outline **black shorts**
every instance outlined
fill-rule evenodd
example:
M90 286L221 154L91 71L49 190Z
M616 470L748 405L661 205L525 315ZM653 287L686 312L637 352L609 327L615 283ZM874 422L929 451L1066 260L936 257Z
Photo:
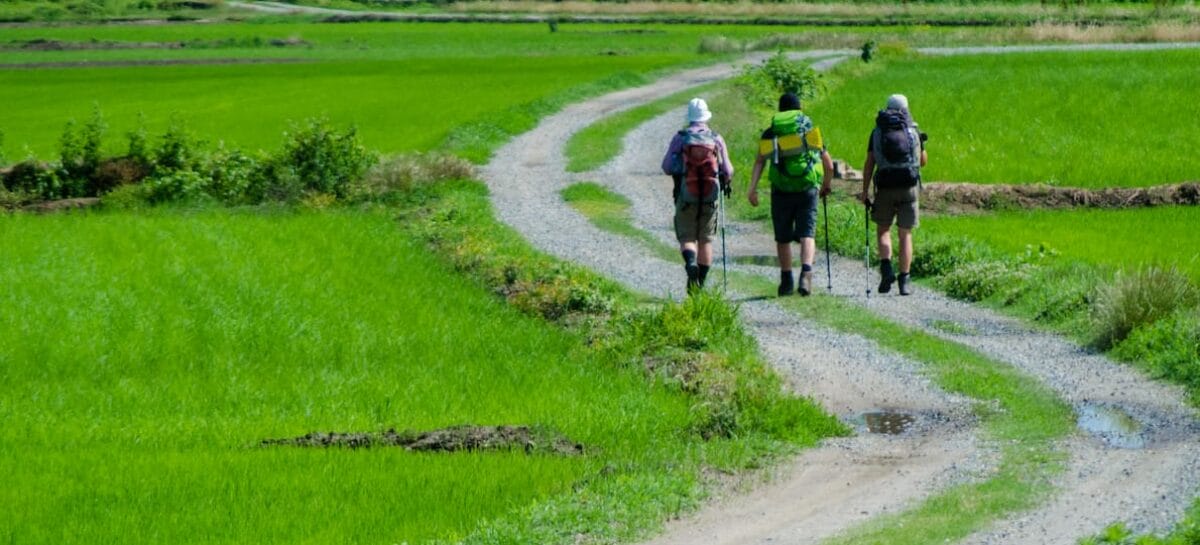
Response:
M771 195L771 211L775 242L780 244L798 242L803 238L815 238L818 195L817 187L806 191L798 192L783 192L773 191Z

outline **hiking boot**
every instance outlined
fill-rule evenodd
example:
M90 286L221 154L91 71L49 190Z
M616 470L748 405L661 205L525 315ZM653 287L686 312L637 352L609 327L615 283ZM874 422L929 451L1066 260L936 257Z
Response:
M801 272L799 283L798 291L801 296L810 296L812 289L812 278L813 274L811 270Z
M794 284L792 271L781 271L780 279L780 284L777 292L780 297L791 295L794 290Z
M892 285L892 283L896 281L896 277L889 260L882 261L880 266L881 280L878 289L878 293L885 294L890 292Z
M700 289L700 277L699 266L695 264L686 264L685 269L687 276L686 292L690 294Z
M910 275L907 273L901 273L898 278L898 282L899 294L902 296L907 296L911 294Z

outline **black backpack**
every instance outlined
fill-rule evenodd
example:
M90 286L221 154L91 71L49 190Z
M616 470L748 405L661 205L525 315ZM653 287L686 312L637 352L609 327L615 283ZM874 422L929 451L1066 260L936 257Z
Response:
M917 185L920 181L919 169L920 137L909 112L904 109L886 109L879 112L876 119L876 126L872 134L872 148L877 171L886 179L893 182L886 185Z

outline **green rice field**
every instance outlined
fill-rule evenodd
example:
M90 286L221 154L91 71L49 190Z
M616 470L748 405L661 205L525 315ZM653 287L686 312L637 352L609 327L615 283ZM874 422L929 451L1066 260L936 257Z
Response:
M672 460L687 464L691 414L686 396L650 386L636 369L620 369L580 350L580 338L513 310L467 279L447 272L381 213L215 212L0 217L6 242L0 253L0 421L0 471L8 477L0 498L0 537L4 542L409 542L465 536L479 524L567 491L608 464L633 472ZM320 450L256 447L258 441L320 431L424 430L465 423L485 425L524 424L549 427L601 453L581 458L519 453L419 454L396 449Z
M998 249L1015 254L1024 254L1029 247L1035 252L1041 247L1057 252L1061 258L1086 262L1107 270L1134 269L1147 265L1174 265L1200 283L1200 235L1193 227L1200 224L1200 209L1193 207L1161 207L1139 209L1007 212L984 215L930 217L922 220L922 229L957 234L981 241Z
M1191 121L1197 111L1192 89L1200 82L1200 50L1148 52L1081 52L910 58L888 61L885 66L837 85L827 98L815 102L807 109L823 129L832 154L861 167L874 117L890 93L906 93L916 120L930 137L925 180L986 183L1037 183L1085 187L1144 186L1200 179L1200 156L1187 150L1200 136L1200 126Z

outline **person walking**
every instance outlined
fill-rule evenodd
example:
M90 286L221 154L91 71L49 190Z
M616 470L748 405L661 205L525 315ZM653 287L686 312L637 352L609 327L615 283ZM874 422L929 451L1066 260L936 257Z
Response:
M686 286L689 294L704 287L713 259L712 243L717 231L718 190L724 193L727 198L730 194L733 169L723 138L708 126L712 114L703 98L694 98L688 102L686 118L688 126L674 135L662 161L662 171L673 177L675 209L673 221L676 237L679 244L687 278Z
M771 214L780 273L779 296L791 295L796 289L793 270L791 242L799 243L801 267L798 290L803 297L812 293L812 267L816 248L815 237L818 198L830 194L833 169L832 159L826 150L818 128L813 126L812 120L801 112L801 102L795 94L788 93L779 97L778 112L772 117L771 124L762 134L747 196L751 205L758 207L758 184L767 161L772 161L768 176L771 187Z
M866 207L872 210L871 216L877 227L877 241L880 260L880 276L879 293L889 293L893 283L897 282L900 295L905 296L912 294L910 271L913 255L913 230L919 225L919 195L921 187L920 168L927 164L927 154L925 148L926 135L918 130L910 112L907 98L903 95L895 94L888 97L885 109L879 112L869 141L863 169L863 186L859 197ZM899 273L898 278L893 267L891 229L894 222L898 229L899 257ZM873 209L869 191L873 180L875 189Z

